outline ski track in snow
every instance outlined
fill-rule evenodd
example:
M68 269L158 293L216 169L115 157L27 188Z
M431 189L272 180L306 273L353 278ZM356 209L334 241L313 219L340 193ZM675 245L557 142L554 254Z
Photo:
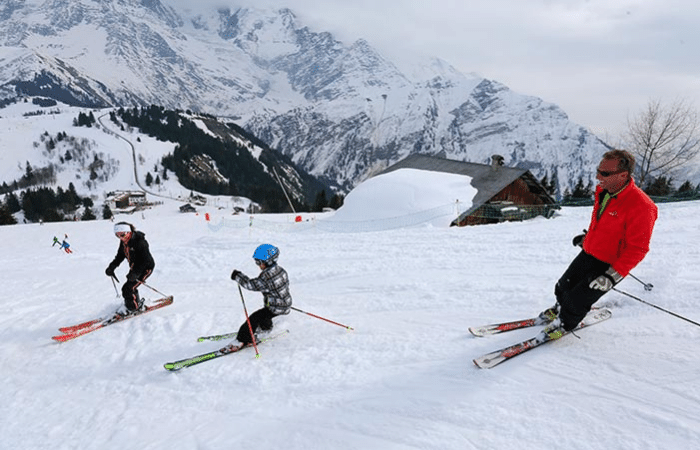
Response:
M570 239L589 223L590 208L564 208L555 219L462 228L421 227L366 233L328 233L312 229L297 232L285 221L286 229L271 231L253 227L210 229L201 215L180 215L175 203L167 203L138 217L124 217L146 233L157 267L148 284L176 298L173 305L59 345L49 339L59 328L112 312L121 302L103 271L118 249L110 221L0 226L3 245L0 383L2 449L231 449L244 445L264 449L475 449L607 448L624 449L695 448L700 437L697 345L700 340L700 328L614 292L599 301L613 310L613 319L527 353L492 370L478 370L472 358L535 334L537 327L479 339L468 334L468 326L530 317L553 303L553 285L576 254ZM261 357L256 360L252 349L174 373L163 370L163 363L217 349L226 342L196 342L198 336L235 331L244 319L240 295L228 276L235 267L252 276L258 272L251 258L254 247L267 241L281 248L280 264L289 272L295 307L353 327L353 332L297 312L275 319L275 330L290 329L289 334L259 346ZM697 270L700 202L662 204L650 254L632 273L655 286L650 293L630 278L618 288L699 322ZM51 247L52 237L68 233L74 254L67 255ZM249 314L263 305L260 294L243 290ZM141 294L152 301L160 295L141 287ZM126 271L123 263L116 275L123 281ZM222 218L212 209L212 224ZM289 220L280 215L265 220Z

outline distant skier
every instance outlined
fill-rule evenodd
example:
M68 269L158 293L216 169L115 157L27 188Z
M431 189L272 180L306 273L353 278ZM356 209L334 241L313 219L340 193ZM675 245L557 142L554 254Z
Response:
M133 225L126 222L120 222L114 225L114 232L120 241L116 256L105 271L106 275L118 280L115 275L115 269L126 259L129 265L129 271L127 275L127 280L122 287L122 295L124 299L124 305L117 311L117 315L124 316L140 311L145 310L144 301L139 296L137 288L152 274L155 265L154 260L149 250L149 245L145 238L145 234L140 231L136 231Z
M66 235L65 233L64 238L61 244L61 249L62 249L67 253L69 254L73 252L72 251L70 248L70 245L67 240L68 238L67 233Z
M290 314L292 300L289 290L289 282L287 272L276 263L280 253L278 248L269 244L264 244L257 247L252 256L262 273L256 278L251 279L236 269L232 271L231 278L243 287L249 290L262 292L265 306L249 315L250 325L254 334L260 329L267 332L273 328L272 320L275 316ZM230 350L253 343L247 321L241 325L237 334L237 339L242 345L236 346L232 344L226 348Z
M634 155L622 150L611 150L604 154L597 170L598 185L596 189L595 202L588 230L573 239L573 245L583 247L581 251L561 277L555 287L556 304L539 315L553 321L543 330L550 338L557 339L566 331L574 329L591 309L592 305L626 276L647 255L654 225L658 215L658 209L651 199L635 184L632 176L635 166Z
M59 244L59 250L64 250L64 252L69 254L73 252L70 249L70 245L67 240L68 236L67 237L67 233L62 241L59 241L54 235L52 247L56 245L57 244Z

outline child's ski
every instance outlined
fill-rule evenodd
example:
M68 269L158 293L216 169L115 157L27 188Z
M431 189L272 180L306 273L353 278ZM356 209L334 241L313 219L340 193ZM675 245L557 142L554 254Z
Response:
M214 351L177 361L164 364L164 369L171 371L178 371L184 368L190 367L197 364L231 354L252 346L251 344L246 346L236 347L228 351L226 347ZM259 340L257 343L258 345L270 341L288 333L290 330L285 330L281 332Z

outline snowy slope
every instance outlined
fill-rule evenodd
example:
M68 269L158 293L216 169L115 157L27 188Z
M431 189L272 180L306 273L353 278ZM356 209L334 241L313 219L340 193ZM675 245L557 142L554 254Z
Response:
M157 264L149 285L176 298L174 305L61 345L50 341L59 328L113 310L120 302L104 270L118 247L109 221L0 226L3 249L0 290L0 399L0 433L3 449L229 449L250 446L261 449L626 449L695 448L700 437L700 420L697 416L700 328L613 292L599 302L613 310L612 320L545 346L491 370L476 369L471 358L536 333L524 330L487 338L472 338L466 328L494 321L528 317L553 304L553 284L576 254L570 239L589 223L590 208L563 208L555 219L462 228L426 226L366 233L329 233L316 226L294 223L289 216L262 216L233 218L211 208L212 225L226 218L232 226L209 226L202 215L180 215L167 199L164 205L129 220L146 233ZM249 350L172 374L162 368L163 363L218 348L217 343L196 343L197 336L237 330L244 318L240 296L229 276L234 267L250 275L257 273L251 257L254 247L267 241L281 247L280 263L289 272L295 307L356 328L353 332L298 312L276 319L276 330L289 329L289 335L259 347L260 360ZM662 204L649 256L632 273L655 286L650 293L632 278L622 282L619 288L699 322L697 262L700 231L697 220L700 202ZM75 253L69 256L50 246L52 237L68 234ZM262 306L261 295L244 290L248 312ZM158 295L142 287L142 294L153 300ZM316 215L319 224L332 218Z

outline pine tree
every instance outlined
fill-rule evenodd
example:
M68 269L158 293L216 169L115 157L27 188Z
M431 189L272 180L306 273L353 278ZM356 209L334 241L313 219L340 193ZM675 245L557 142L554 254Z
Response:
M95 214L93 213L91 208L90 207L86 207L82 216L81 215L81 220L85 221L90 220L95 220L96 218Z
M22 208L19 200L14 192L9 192L5 197L5 205L8 209L10 213L15 213L21 211Z
M73 210L77 208L82 202L82 198L78 195L72 182L69 183L69 188L67 192L68 198L68 202L71 207Z
M29 162L27 160L26 165L24 178L29 186L32 182L34 178L33 170Z
M651 196L668 196L673 193L672 180L673 179L662 176L656 178L644 187L644 192Z
M678 189L675 196L681 198L690 198L698 195L697 189L692 184L689 180L686 180Z
M10 225L18 223L10 211L6 204L1 204L0 207L0 225Z
M104 219L111 219L113 216L111 209L107 203L106 202L103 206L102 217Z
M313 210L314 211L319 212L323 211L324 208L328 206L328 201L326 197L326 193L324 189L317 194L314 205Z
M335 194L331 199L330 204L329 202L329 207L335 210L336 210L343 206L344 200L344 196L340 194Z

